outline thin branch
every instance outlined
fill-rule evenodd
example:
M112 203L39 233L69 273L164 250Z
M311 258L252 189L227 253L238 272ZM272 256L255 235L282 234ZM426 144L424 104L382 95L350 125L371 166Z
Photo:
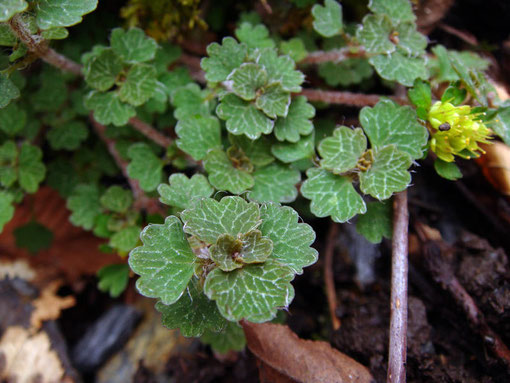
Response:
M409 215L407 203L407 191L405 190L395 195L394 200L393 234L392 245L392 266L391 289L391 308L390 331L387 383L405 383L406 379L406 373L405 366L406 362L407 332L407 319L408 315L407 308L408 274L408 231Z
M318 51L312 52L298 64L315 64L327 62L340 62L349 58L355 58L366 57L366 51L360 46L357 50L353 50L352 47L347 47L328 51Z
M326 292L329 310L332 326L335 331L339 329L341 325L340 321L336 315L337 301L333 269L333 259L335 246L338 233L338 225L333 222L330 225L324 257L324 275Z
M382 96L390 99L401 105L409 104L408 103L407 99L393 96L385 96L369 94L364 94L349 92L320 90L312 89L303 89L300 94L306 96L309 101L320 101L332 104L349 105L359 107L376 105Z
M172 140L155 129L150 125L139 119L134 117L129 120L129 122L135 129L154 142L159 145L166 149L166 148L172 144Z

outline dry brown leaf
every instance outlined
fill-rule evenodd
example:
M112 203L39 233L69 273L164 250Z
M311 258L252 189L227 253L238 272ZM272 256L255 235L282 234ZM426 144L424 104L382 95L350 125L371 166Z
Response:
M57 319L60 315L60 311L74 306L76 302L73 296L60 297L55 294L62 283L61 281L53 281L42 291L39 297L33 302L34 310L30 318L31 326L38 330L44 321Z
M265 378L267 382L281 383L286 382L309 383L366 383L375 382L368 369L351 358L333 348L327 342L306 340L301 339L286 326L268 323L258 324L243 321L243 327L246 335L248 347L262 363L270 367L273 371L265 369L261 372L261 379Z
M486 150L486 154L475 160L482 169L482 172L489 182L501 193L505 195L510 195L510 147L501 142L495 142L490 145L483 145L482 149Z
M18 326L14 326L7 329L0 340L0 381L5 381L21 383L31 383L35 382L46 383L62 383L64 380L64 370L56 353L52 350L50 341L46 333L42 332L32 335L28 330Z

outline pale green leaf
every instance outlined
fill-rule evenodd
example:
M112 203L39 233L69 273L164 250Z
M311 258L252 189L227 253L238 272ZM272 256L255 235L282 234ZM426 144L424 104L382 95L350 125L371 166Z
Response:
M373 70L367 59L363 58L348 58L337 63L331 62L321 63L318 68L319 75L325 80L328 85L335 87L339 85L346 87L353 84L358 84L372 76Z
M216 352L225 354L229 351L239 351L243 350L246 344L246 340L243 329L237 323L228 321L226 327L221 332L217 332L206 330L200 339L204 343L210 345L212 349Z
M439 82L453 82L459 80L459 76L454 69L451 63L450 58L463 63L467 67L473 70L477 70L482 71L486 70L489 65L488 61L482 58L473 52L465 51L460 52L453 50L447 50L443 45L437 45L432 48L432 52L436 55L437 59L435 60L429 60L433 71Z
M314 132L313 132L307 136L302 136L299 141L295 143L285 142L279 143L272 145L271 150L272 154L281 161L287 163L292 163L299 160L306 158L311 158L315 154L314 139Z
M117 185L109 187L102 195L100 199L101 204L104 208L116 213L125 213L129 208L133 202L133 196L131 191L123 188Z
M248 22L244 22L236 29L235 34L238 39L241 43L245 43L248 47L252 49L257 48L273 48L275 45L274 41L269 37L269 32L265 26L261 24L255 25L255 26Z
M268 75L269 83L280 83L283 89L290 92L301 92L301 85L304 80L304 74L296 69L296 63L288 56L278 56L278 55L275 49L266 48L258 50L253 54L254 58L258 64L264 67Z
M234 196L229 196L217 201L211 198L206 198L196 201L192 207L183 211L181 217L184 223L184 228L187 233L195 236L200 240L213 245L222 234L228 234L235 237L239 234L246 233L255 229L261 224L258 205L252 202L249 203L240 197Z
M168 184L160 184L157 189L160 196L160 201L165 204L176 207L180 209L185 209L191 207L194 199L197 198L209 197L213 194L214 190L210 185L205 176L201 174L195 174L190 178L183 174L179 173L175 174L172 174L169 178Z
M9 193L5 191L0 190L0 233L1 233L5 224L11 220L14 215L14 208L12 204L14 197Z
M500 108L497 113L496 117L490 122L490 126L494 131L506 144L510 146L510 107L506 107L504 108Z
M405 152L399 151L395 145L390 145L380 149L374 153L374 159L369 169L365 172L360 173L359 177L360 181L360 187L364 194L369 194L381 201L389 198L392 194L403 190L407 188L411 181L411 176L408 170L412 163L412 158Z
M326 170L318 168L312 168L307 171L307 179L302 185L300 190L302 195L306 198L311 200L311 212L318 217L324 217L331 216L332 220L336 222L346 222L357 214L362 214L366 212L366 206L363 200L353 187L351 179L343 176L338 176L331 173Z
M111 297L115 298L121 295L127 287L129 279L129 272L130 270L128 264L114 264L105 266L97 272L97 276L99 280L98 285L99 290L109 293Z
M331 37L341 33L343 29L342 14L342 6L334 0L325 0L324 6L317 4L312 7L312 14L314 18L313 25L314 29L320 34L325 37Z
M27 122L27 114L25 110L21 108L17 103L13 103L0 110L0 130L2 131L10 137L14 136L21 132L24 128Z
M84 104L88 109L93 110L95 119L100 123L105 125L112 124L116 126L122 126L127 124L130 118L136 115L134 108L130 105L122 103L119 99L118 94L114 92L102 93L95 91L93 91L88 94L84 100Z
M140 106L150 99L154 94L156 86L156 70L153 66L145 64L135 64L130 69L127 74L125 82L121 85L119 95L120 100L128 103L134 106Z
M232 144L241 149L244 153L249 159L253 165L257 167L261 167L269 164L275 160L275 159L271 153L271 143L267 136L263 136L256 140L252 140L247 137L243 135L237 136L231 134L229 136L229 140Z
M68 37L69 33L67 29L62 27L57 27L55 28L50 28L52 29L42 31L41 35L44 39L49 40L59 40L64 39Z
M3 0L0 4L0 22L4 22L9 20L13 16L17 13L23 12L29 6L25 0Z
M74 150L78 148L84 140L86 140L89 132L87 127L83 121L72 121L50 129L47 134L47 138L52 148L56 150L64 149L67 150Z
M417 31L417 26L413 23L402 23L397 26L395 30L396 35L395 37L398 41L397 46L399 51L404 54L410 56L415 56L423 54L427 45L428 41L426 36Z
M253 173L254 183L252 190L249 194L249 198L260 203L265 202L279 202L286 203L293 202L297 196L296 184L301 180L300 172L285 165L277 163L274 163L259 169Z
M42 30L46 30L57 27L68 27L80 23L82 20L82 16L91 12L96 9L98 1L96 0L82 0L78 1L72 0L38 0L36 8L36 18L37 24Z
M192 278L184 293L177 302L170 305L166 305L159 301L155 307L162 315L161 319L164 326L170 329L179 329L182 335L186 337L196 337L200 336L206 331L211 331L215 332L220 331L226 326L227 322L221 315L218 310L214 301L209 300L199 287L199 282Z
M287 116L289 107L291 100L290 93L283 89L279 83L275 83L267 86L263 88L263 92L258 96L256 100L256 104L257 108L261 109L266 115L273 119L278 116L283 117Z
M44 178L46 173L46 169L42 161L42 152L40 148L24 142L21 147L18 160L18 180L22 189L29 193L34 193L37 191L39 184Z
M204 168L208 173L209 182L218 190L225 190L235 194L240 194L253 186L254 181L252 175L234 166L224 151L220 149L212 149L207 154L204 160Z
M162 161L157 157L149 146L145 143L142 142L131 145L128 151L128 156L131 161L127 166L127 170L129 177L138 180L142 190L147 191L151 191L155 190L161 181L163 165Z
M318 260L318 251L311 247L315 239L315 234L311 226L305 223L300 223L300 218L296 211L287 206L280 206L274 203L267 203L260 207L262 222L260 229L263 235L271 239L273 243L273 252L270 258L278 262L291 268L294 273L301 274L304 268L313 264Z
M174 117L179 120L198 115L205 116L211 115L212 101L207 100L209 94L207 90L202 90L196 83L192 83L175 90L172 94L172 103L175 108L174 113Z
M431 98L432 100L431 89L429 83L419 80L414 83L414 87L408 90L408 97L411 101L417 108L417 113L420 118L426 119L429 109L431 105Z
M247 52L247 46L244 44L240 44L234 39L230 37L226 37L222 41L221 45L215 42L211 44L207 47L207 52L209 56L201 60L201 66L205 72L205 77L208 81L215 82L225 81L232 71L240 66L246 58Z
M15 239L16 247L26 249L32 254L34 254L42 250L50 248L54 237L53 232L39 222L31 221L28 223L18 227L13 231L13 234Z
M446 162L438 158L434 162L434 167L437 173L442 177L449 180L456 180L462 178L462 174L457 165L453 162Z
M140 294L153 298L160 298L163 304L169 305L177 302L184 292L194 273L195 264L197 259L192 250L184 233L181 222L176 216L166 217L165 224L150 224L141 232L141 238L143 245L132 250L129 257L129 264L132 270L140 276L136 284Z
M174 92L181 87L193 82L192 78L190 77L188 69L185 67L178 67L170 72L166 72L158 76L158 81L163 84L168 97L171 98Z
M357 38L366 50L367 52L379 54L383 53L387 54L395 51L395 44L389 39L393 29L393 27L390 19L383 15L372 15L372 14L364 17L362 26L357 31Z
M0 46L15 46L18 40L16 36L13 32L12 30L7 23L0 23ZM0 12L1 14L1 10L0 8Z
M18 87L12 82L12 80L3 73L0 73L0 108L4 108L14 99L19 98L20 94Z
M18 178L16 170L16 163L18 155L18 150L15 142L11 140L4 142L0 147L0 184L7 188L13 185Z
M217 118L211 116L203 117L205 116L195 115L182 120L179 120L174 130L179 138L177 140L177 145L180 149L189 154L196 160L202 160L205 156L208 150L214 148L221 148L221 130L219 122Z
M289 55L294 61L298 62L304 59L308 54L306 48L302 39L298 37L294 37L287 41L282 41L280 44L280 51L284 54Z
M361 128L351 129L345 126L340 126L333 131L333 136L322 140L318 148L319 153L322 158L321 162L321 167L331 171L336 174L344 173L356 167L359 158L365 151L367 147L367 142L366 137Z
M411 155L413 159L421 158L428 139L428 130L418 122L416 114L413 109L407 106L400 106L389 100L382 100L377 103L375 107L366 107L361 110L360 115L360 121L363 128L368 137L373 148L380 148L393 143L398 149Z
M134 248L138 243L141 229L137 226L127 226L112 235L109 242L109 246L117 250L121 254L126 254Z
M265 70L258 65L253 63L246 63L235 69L227 79L232 81L232 89L236 95L247 101L252 100L256 98L257 92L267 81L267 74Z
M371 202L367 204L367 212L363 215L359 215L356 225L357 232L365 237L369 241L374 244L382 242L383 237L391 238L393 230L392 227L392 204L388 201L384 203L378 202Z
M396 24L400 22L405 22L414 21L416 18L412 10L411 3L407 0L370 0L369 7L371 11L377 14L385 14Z
M92 184L81 184L76 186L71 195L67 201L67 207L71 212L70 220L73 225L82 227L87 230L91 230L93 228L95 219L101 212L101 207L99 197L99 191L96 185Z
M270 134L274 125L274 121L267 117L263 112L259 110L252 104L245 101L233 94L227 94L221 101L216 110L217 114L221 119L226 120L226 126L228 131L236 135L244 134L251 139L256 139L262 135L260 134Z
M156 56L157 44L154 39L146 36L142 29L136 28L132 28L126 31L121 28L117 28L112 31L110 39L111 46L114 52L127 63L139 63L151 60Z
M242 268L229 272L225 272L217 268L212 271L207 275L204 290L208 297L216 301L218 308L223 316L230 321L238 321L242 319L257 323L268 321L276 316L278 308L287 308L294 297L294 290L290 282L294 277L294 272L289 268L281 265L274 261L267 261L261 265L248 265Z
M428 71L424 59L420 57L414 58L404 56L398 52L394 52L389 55L380 55L369 58L369 61L374 67L379 75L386 80L395 81L406 86L412 86L415 80L419 78L424 79L428 79Z

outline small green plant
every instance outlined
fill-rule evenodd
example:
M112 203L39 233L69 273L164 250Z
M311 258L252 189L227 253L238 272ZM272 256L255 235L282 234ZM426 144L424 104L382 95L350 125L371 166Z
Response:
M141 294L158 300L156 306L166 327L179 328L184 336L198 336L221 352L245 346L240 321L264 322L275 319L279 310L286 310L294 299L293 278L318 260L313 228L299 219L308 216L302 200L309 201L311 215L343 223L358 217L356 229L374 244L392 236L390 197L411 185L411 168L428 154L434 156L436 173L450 180L462 177L455 158L473 158L483 152L479 145L497 136L510 144L510 106L496 99L483 72L489 64L475 53L451 51L438 44L427 53L428 39L418 31L410 0L371 0L361 25L345 24L341 4L335 0L291 2L310 15L311 24L304 21L295 34L280 35L276 28L268 29L257 14L243 14L234 34L207 45L207 54L197 67L177 46L161 40L178 34L185 16L190 28L197 22L197 1L178 3L182 13L160 23L140 19L144 8L166 5L132 0L121 10L131 27L101 31L95 36L66 30L97 7L97 1L43 0L7 0L0 5L0 44L5 48L0 57L0 229L13 217L14 205L28 193L35 193L43 182L56 189L67 202L72 223L106 240L102 250L119 254L119 263L99 270L99 288L119 297L128 284L130 268L139 276L136 285ZM387 96L310 89L306 75L314 70L316 63L319 80L331 87L369 88L375 79L388 88ZM338 125L327 111L335 102L360 107L358 127ZM19 245L27 247L27 229L37 237L37 222L18 232ZM390 95L394 87L407 88L407 97ZM47 63L41 66L31 65L38 57ZM48 47L51 41L62 54ZM45 233L44 247L51 236ZM211 17L211 24L223 25Z

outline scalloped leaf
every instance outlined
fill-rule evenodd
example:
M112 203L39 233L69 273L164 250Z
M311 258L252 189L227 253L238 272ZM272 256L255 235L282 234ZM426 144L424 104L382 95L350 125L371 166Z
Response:
M215 332L207 330L200 339L203 343L210 345L212 349L216 352L224 354L231 350L238 351L243 350L246 344L246 339L244 333L243 328L236 323L228 321L226 328L219 332Z
M24 0L3 0L0 6L0 22L4 22L9 20L13 16L17 13L23 12L28 7L28 3Z
M69 219L72 224L83 228L86 230L91 230L94 225L95 219L101 212L100 200L98 187L93 184L80 184L75 187L71 195L67 200L67 207L71 212Z
M368 171L359 174L360 184L360 189L366 194L368 194L381 201L389 198L392 194L403 190L407 188L411 181L411 176L408 170L412 163L412 158L408 153L400 151L392 144L382 148L374 153L374 159Z
M60 126L52 127L48 132L46 136L52 148L56 150L64 149L72 151L80 147L81 143L87 139L89 131L86 125L83 121L71 121Z
M318 71L319 75L325 80L328 85L335 87L339 85L346 87L353 84L359 84L364 80L370 78L373 74L373 70L367 59L363 58L348 58L338 63L328 62L319 64Z
M231 133L237 135L243 134L252 139L257 139L263 134L269 134L273 129L274 121L267 117L263 112L259 110L251 103L245 101L233 94L227 94L221 101L216 110L217 115L222 119L226 121L227 130Z
M299 96L293 99L289 107L287 116L276 120L274 131L276 138L280 141L289 141L295 143L299 141L300 137L310 134L313 129L313 123L309 120L315 116L315 109L312 105L308 103L306 97L302 96Z
M134 248L138 244L141 228L137 226L128 226L121 229L110 237L109 246L117 250L121 255L126 254Z
M270 258L275 260L280 263L289 267L297 274L302 274L303 268L314 264L318 258L318 251L311 247L316 238L315 233L311 226L305 223L300 223L300 218L297 212L289 206L283 206L273 203L268 203L261 206L260 210L261 214L262 222L260 229L263 235L271 239L273 243L273 252Z
M345 126L340 126L334 130L333 135L321 141L318 148L319 153L323 159L320 162L322 168L329 170L336 174L344 173L354 168L360 157L365 151L367 147L367 139L361 128L351 129Z
M233 135L229 135L229 141L235 146L241 149L249 159L253 165L257 167L261 167L271 163L276 160L271 153L271 142L267 137L263 136L256 140L252 140L247 137L243 135L237 136Z
M14 215L14 207L12 204L14 197L9 193L0 189L0 233L2 232L5 224L11 220Z
M315 135L313 130L312 133L307 136L301 136L300 140L297 143L283 142L272 145L271 150L272 154L281 161L285 163L290 163L306 158L310 158L314 156L315 152Z
M197 280L192 279L188 285L185 292L178 301L170 305L166 305L159 301L154 307L162 314L161 320L163 325L170 329L179 329L182 335L186 337L197 337L202 335L207 330L214 332L222 331L228 323L221 315L216 306L216 303L208 298L201 290Z
M410 22L415 21L416 17L412 10L411 3L407 0L393 0L389 1L385 0L370 0L369 5L369 9L373 12L377 14L385 14L396 24L400 22Z
M240 194L253 186L254 181L252 175L234 166L224 151L220 149L211 149L204 159L204 168L208 173L209 182L218 190L225 190L235 194Z
M113 50L124 62L133 64L134 63L142 63L154 59L155 57L158 46L155 40L145 35L144 31L138 28L132 28L127 31L121 28L117 28L112 31L110 39L110 43Z
M381 148L387 145L394 144L398 149L411 155L413 159L421 158L428 139L428 130L418 122L416 114L414 110L407 106L400 106L389 100L381 100L373 107L364 107L360 113L360 121L363 128L370 141L372 148Z
M68 27L80 23L83 16L95 10L98 2L97 0L82 0L78 1L72 0L38 0L36 8L36 22L40 29L45 30L57 27Z
M9 77L3 73L0 73L0 108L6 107L12 100L17 99L20 95L19 89L12 81Z
M140 106L149 100L155 93L157 83L156 78L156 70L154 66L145 64L135 64L129 69L124 82L121 86L119 92L119 97L121 101L128 103L134 106Z
M340 4L333 0L325 0L324 7L318 4L314 5L311 12L314 18L313 25L314 29L321 35L325 37L331 37L341 33L343 29L342 12L342 8Z
M86 59L83 70L86 83L93 88L101 91L105 91L111 88L115 83L116 79L123 67L121 58L111 49L104 49L98 54Z
M18 182L22 189L29 193L35 193L37 190L40 183L44 178L46 173L46 168L42 161L43 152L40 148L27 143L23 143L20 150L18 160Z
M207 99L209 92L206 90L202 90L196 83L192 83L179 88L172 93L172 103L175 108L174 113L174 117L179 120L198 115L205 116L210 116L213 103Z
M288 111L291 100L290 93L284 90L279 83L275 83L267 86L263 88L263 93L258 96L256 100L256 104L257 108L261 109L266 115L272 118L281 117L287 116Z
M301 180L300 172L282 164L278 163L274 163L259 169L253 173L254 183L252 190L249 194L249 198L260 203L267 202L278 202L289 203L294 201L297 196L296 184Z
M219 310L224 317L231 321L238 321L242 319L257 323L268 321L276 316L278 308L287 308L294 297L294 290L290 282L294 277L294 272L289 268L274 261L267 261L261 265L248 265L242 268L229 272L225 272L217 268L210 272L207 276L204 287L204 291L210 299L215 300ZM245 286L250 286L249 290Z
M17 180L18 176L15 167L18 155L18 151L15 141L9 140L0 145L0 184L7 188L9 187Z
M122 126L127 124L130 118L136 115L134 108L130 105L122 103L119 99L118 94L114 92L103 93L95 91L92 91L85 97L84 102L85 107L93 111L94 117L98 123L106 125L112 124L116 126Z
M239 234L246 233L255 229L260 225L260 213L257 204L246 201L240 197L234 196L223 197L219 202L211 198L206 198L196 201L191 208L187 209L182 212L181 217L184 223L184 230L188 233L195 236L200 240L209 244L214 244L222 234L228 234L235 237Z
M395 51L395 45L389 38L392 32L393 28L391 20L386 15L371 15L364 16L363 23L357 31L356 36L367 52L379 54L388 54Z
M133 202L133 196L131 191L123 188L121 186L115 185L109 187L102 195L100 199L100 203L104 208L117 213L125 213L129 208Z
M269 31L263 24L253 25L249 22L244 22L236 29L235 34L239 41L246 44L249 48L253 49L258 48L272 48L275 46L275 42L269 37Z
M211 82L220 82L225 81L232 71L240 66L244 61L247 55L247 46L244 44L239 44L236 40L231 37L225 37L222 41L221 45L215 42L207 46L207 52L209 56L201 60L201 67L205 72L205 78Z
M401 84L409 87L413 85L414 81L419 78L424 79L428 79L428 71L424 59L420 57L414 58L405 56L398 52L394 52L389 55L378 55L369 59L370 64L374 67L379 75L386 80L395 81Z
M129 274L130 270L128 264L112 264L102 268L97 272L97 276L99 280L98 285L99 290L109 293L111 297L115 298L120 296L124 291L128 284L129 278Z
M27 121L27 114L25 110L21 108L18 103L13 103L0 110L0 131L4 132L8 137L13 137L23 131L26 125Z
M257 90L263 86L267 81L267 74L265 70L255 63L244 63L238 68L237 68L229 75L228 80L232 80L232 89L236 95L247 101L254 100L257 94Z
M302 39L298 37L294 37L287 41L280 41L280 50L284 55L288 55L296 62L303 60L308 54L307 50L304 43Z
M398 25L395 30L398 41L397 47L400 52L406 55L411 56L417 56L423 54L427 45L428 41L426 36L417 31L417 26L413 23L403 23Z
M170 176L167 184L160 184L157 189L160 196L160 201L167 205L176 207L180 209L185 209L191 207L194 199L197 198L209 197L213 194L214 190L209 183L204 175L200 174L195 174L189 179L185 174L177 173Z
M131 250L129 257L129 264L132 270L141 277L136 282L137 288L142 295L153 298L160 298L163 304L169 305L177 302L185 290L194 273L195 265L197 259L191 248L185 235L181 223L176 216L168 216L163 224L149 224L140 235L143 245Z
M130 146L128 152L128 158L131 160L127 167L128 177L138 180L141 189L145 191L151 191L155 190L161 181L163 165L162 161L157 157L147 143L140 142Z
M3 46L10 46L12 47L16 45L18 41L17 37L7 23L0 23L0 45Z
M318 217L324 217L331 216L332 220L336 222L346 222L357 214L362 214L366 212L366 205L362 198L353 187L351 179L344 176L338 176L331 173L326 170L318 168L312 168L307 171L307 180L303 183L300 191L304 197L311 200L311 212Z
M356 225L357 232L362 235L370 242L376 244L381 242L384 237L390 239L392 236L393 229L392 227L393 223L392 216L392 204L388 202L383 203L376 201L367 203L367 212L363 215L359 215Z
M296 69L296 63L288 56L278 56L278 55L275 49L270 49L266 48L266 49L257 50L253 55L257 63L263 66L267 72L268 76L268 83L280 83L283 89L290 92L299 92L302 90L301 85L304 80L304 74Z

